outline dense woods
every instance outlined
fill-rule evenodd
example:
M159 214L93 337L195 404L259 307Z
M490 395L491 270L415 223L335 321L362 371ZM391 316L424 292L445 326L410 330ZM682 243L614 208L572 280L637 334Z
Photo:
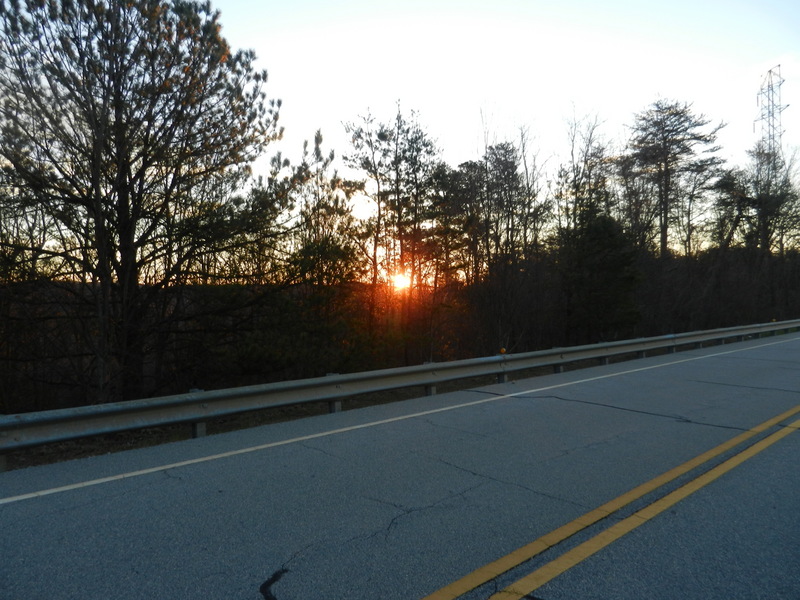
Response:
M726 165L715 142L721 126L686 102L658 99L631 117L628 143L618 148L606 142L599 119L576 119L564 129L570 152L556 164L543 164L525 129L514 139L487 146L480 159L448 166L417 114L400 111L387 123L372 117L343 115L352 144L335 157L318 132L296 159L272 153L268 172L254 175L250 166L280 137L279 102L266 98L266 73L256 70L253 52L233 52L219 33L219 16L205 3L141 0L124 2L72 1L0 3L0 414L385 367L626 338L800 316L800 200L792 161L762 143L755 146L746 165Z

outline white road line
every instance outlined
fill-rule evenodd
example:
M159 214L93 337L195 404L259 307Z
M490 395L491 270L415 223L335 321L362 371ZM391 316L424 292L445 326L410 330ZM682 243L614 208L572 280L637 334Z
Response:
M498 401L522 395L541 392L650 370L710 358L796 341L796 338L792 338L700 356L693 357L602 375L500 395L459 404L423 411L410 414L326 431L269 443L154 467L32 492L4 498L0 498L0 505L4 505L45 496L160 472L259 451L281 446L378 426L449 411Z

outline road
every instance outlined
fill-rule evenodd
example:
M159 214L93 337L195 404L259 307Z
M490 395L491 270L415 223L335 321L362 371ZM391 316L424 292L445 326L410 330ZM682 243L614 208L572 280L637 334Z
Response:
M0 473L0 599L216 599L225 600L519 598L556 599L800 598L800 433L800 335L793 334L568 372L273 425L156 447Z

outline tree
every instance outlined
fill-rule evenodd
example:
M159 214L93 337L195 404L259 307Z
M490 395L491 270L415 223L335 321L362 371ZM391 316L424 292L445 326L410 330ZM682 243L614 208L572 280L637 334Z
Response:
M15 189L11 186L0 183L0 282L34 280L51 275L51 266L43 255L50 231L50 220L47 215L26 190Z
M560 167L556 195L558 222L553 238L556 267L560 282L561 300L558 304L564 329L563 339L566 344L584 343L619 338L632 331L637 319L634 298L637 282L635 245L620 223L611 216L614 206L610 183L613 172L613 163L599 134L599 120L595 118L569 123L570 161Z
M674 217L676 234L682 247L683 255L687 257L695 256L702 244L706 224L703 218L708 214L710 206L709 193L714 187L715 183L720 174L716 168L710 170L705 163L700 163L687 170L678 189L679 201Z
M636 249L619 223L610 216L593 207L581 213L574 227L559 229L556 236L557 242L556 259L561 282L562 299L559 304L564 328L564 343L570 345L625 338L633 333L639 317L636 306L635 297L639 277L636 267Z
M719 130L725 125L721 124L708 131L703 130L711 123L705 116L693 114L690 104L663 100L658 100L643 112L636 115L631 144L631 152L640 170L641 176L653 182L657 196L656 201L659 241L659 253L662 258L668 256L670 244L669 233L677 207L682 199L679 192L682 178L690 173L696 177L719 166L721 161L712 155L719 149L714 145Z
M393 129L393 141L391 165L391 186L388 206L394 226L393 240L397 248L392 253L394 260L392 271L406 273L410 279L410 292L414 292L423 276L424 245L425 227L431 216L431 182L436 163L437 150L434 143L419 123L414 112L408 121L402 114L399 105Z
M611 164L607 156L607 150L599 135L599 122L596 118L579 121L574 119L569 123L568 134L570 145L570 161L559 168L556 198L558 213L558 228L563 229L577 229L584 221L587 214L609 213L611 196L608 184L611 173Z
M370 294L368 327L370 335L373 335L377 310L377 289L385 259L382 247L385 231L387 189L390 184L391 151L394 135L393 128L377 123L372 115L360 116L360 123L349 123L345 125L346 132L351 135L352 153L345 156L345 161L347 165L366 174L371 185L364 188L365 196L374 201L376 207L373 215L369 220L363 235L365 241L364 252L370 264Z
M527 212L524 203L527 199L523 192L519 152L513 144L505 142L488 147L484 156L484 166L486 173L484 207L487 237L487 258L491 268L498 261L503 262L514 261L521 256L523 245L521 222L520 218Z
M636 157L630 154L622 154L614 159L615 165L615 177L617 197L616 210L617 217L639 250L646 252L654 252L656 247L657 230L654 226L658 212L657 195L652 179L641 176L640 169Z
M755 240L759 249L766 254L776 251L783 254L792 237L796 234L798 222L798 192L791 179L791 166L785 163L781 153L768 148L761 142L750 152L751 162L748 179L753 212L752 227Z
M542 237L545 226L552 215L552 202L542 195L543 167L539 162L538 153L531 152L528 129L521 128L518 150L521 164L522 180L522 197L519 215L524 258L529 260L539 255L542 248Z
M318 288L340 284L356 279L360 270L358 266L354 218L347 203L355 190L351 184L339 178L336 173L328 174L334 159L333 150L325 157L322 152L322 135L319 130L315 135L313 151L309 154L306 143L302 163L298 169L303 182L297 189L300 204L299 221L295 232L296 240L290 260L291 281L311 283Z
M716 217L713 224L712 239L718 247L724 250L736 244L752 249L758 249L764 256L776 252L781 254L794 246L800 217L799 195L791 177L791 166L784 164L781 158L769 153L760 142L749 152L750 162L744 169L729 169L720 176L714 188L716 195L714 206Z
M448 192L443 196L447 203L440 208L455 222L450 227L463 237L463 244L460 249L462 257L457 262L463 272L464 281L468 285L473 285L482 279L486 273L488 228L488 224L483 214L483 201L485 185L485 169L481 162L469 161L460 165L447 180Z
M279 133L277 126L279 102L267 102L264 91L266 72L255 71L253 51L232 51L220 32L219 13L212 11L209 2L171 0L103 1L90 0L4 1L0 5L0 150L11 185L27 192L44 214L49 228L47 242L36 250L51 261L58 276L82 283L95 304L97 324L94 373L98 401L141 394L146 320L156 292L174 283L205 256L218 254L252 219L231 219L235 208L226 201L248 173L248 166Z

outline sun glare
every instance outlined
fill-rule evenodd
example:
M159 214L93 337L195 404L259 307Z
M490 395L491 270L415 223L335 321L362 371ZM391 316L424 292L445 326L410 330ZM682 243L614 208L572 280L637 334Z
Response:
M411 283L409 276L403 273L397 273L391 276L392 283L395 290L403 290L409 287Z

